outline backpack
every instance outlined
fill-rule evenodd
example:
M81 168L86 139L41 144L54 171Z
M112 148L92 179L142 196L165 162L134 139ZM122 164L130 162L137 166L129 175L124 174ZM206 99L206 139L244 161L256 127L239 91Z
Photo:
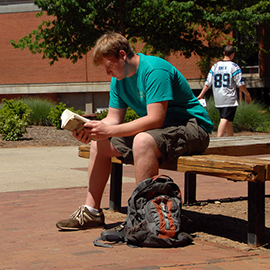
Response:
M102 232L100 237L94 241L95 246L113 247L109 245L100 243L99 240L114 242L125 242L132 247L160 247L164 248L185 246L191 243L193 239L189 234L181 231L182 203L181 193L179 188L168 175L159 175L154 177L146 179L137 185L128 201L127 216L125 222L121 225L121 229Z

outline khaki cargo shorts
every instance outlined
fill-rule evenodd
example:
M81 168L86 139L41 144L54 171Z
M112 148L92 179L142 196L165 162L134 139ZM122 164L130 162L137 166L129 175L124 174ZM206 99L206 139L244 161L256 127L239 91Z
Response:
M162 155L162 157L160 160L160 164L166 161L172 160L180 156L199 154L203 153L209 145L209 134L201 127L197 123L196 119L192 118L186 123L182 125L178 126L172 126L156 129L149 130L145 132L151 135L155 140ZM126 164L133 163L133 158L132 147L134 136L129 137L112 137L111 142L118 152L120 152L124 157L117 157Z

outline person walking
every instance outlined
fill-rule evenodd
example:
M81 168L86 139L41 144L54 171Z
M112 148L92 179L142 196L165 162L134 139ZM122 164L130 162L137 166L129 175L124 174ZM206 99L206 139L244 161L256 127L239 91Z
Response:
M232 61L235 55L235 48L231 45L227 45L224 49L224 57L222 61L219 61L212 66L209 72L203 88L201 92L197 98L199 100L203 98L208 89L212 86L213 94L215 103L215 107L219 110L220 117L220 121L217 133L217 137L222 137L226 131L227 136L233 136L233 127L232 122L233 122L238 104L237 87L239 87L239 90L245 94L245 99L248 104L250 104L252 100L250 94L246 88L241 69L237 64Z

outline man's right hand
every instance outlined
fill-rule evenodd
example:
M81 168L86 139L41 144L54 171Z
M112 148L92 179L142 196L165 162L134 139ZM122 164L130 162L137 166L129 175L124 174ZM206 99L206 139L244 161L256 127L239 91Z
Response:
M78 134L76 130L73 131L73 137L77 139L79 141L85 144L89 144L91 140L91 136L90 138L88 131L87 133L83 128Z

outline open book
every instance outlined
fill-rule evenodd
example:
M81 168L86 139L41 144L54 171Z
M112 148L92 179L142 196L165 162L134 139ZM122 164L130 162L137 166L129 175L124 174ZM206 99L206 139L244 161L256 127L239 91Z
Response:
M84 127L83 128L84 123L89 122L90 120L82 116L67 109L62 113L61 118L61 127L62 129L66 129L72 131L76 130L79 133Z

